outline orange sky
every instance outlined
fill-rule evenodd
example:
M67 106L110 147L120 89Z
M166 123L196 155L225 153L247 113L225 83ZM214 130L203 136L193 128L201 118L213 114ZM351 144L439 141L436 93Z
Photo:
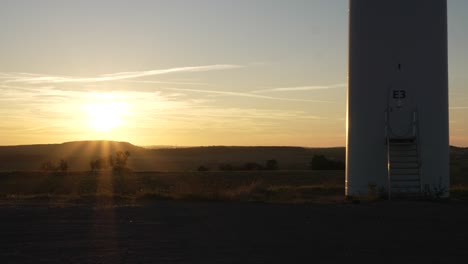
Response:
M0 32L3 36L0 45L0 114L0 145L51 143L80 140L101 139L128 141L138 145L284 145L324 147L345 145L347 45L347 1L184 1L128 1L46 1L12 1L0 7ZM467 71L468 21L463 10L468 10L468 2L449 2L450 133L452 145L467 146L468 117L467 92L464 85L468 82Z

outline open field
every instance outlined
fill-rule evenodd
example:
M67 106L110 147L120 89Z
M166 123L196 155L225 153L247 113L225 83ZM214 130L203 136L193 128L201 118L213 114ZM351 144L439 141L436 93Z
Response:
M111 199L116 202L136 202L147 199L204 200L224 200L278 202L301 202L342 200L344 187L344 171L297 171L232 171L194 172L127 172L120 174L104 171L95 173L85 172L54 173L34 172L22 172L0 173L0 199L12 200L25 199L59 200L65 202L93 201L98 197Z
M132 204L147 200L197 200L220 201L267 202L282 203L303 203L314 202L325 203L344 202L344 170L289 170L229 171L186 172L136 172L126 171L122 173L115 173L108 171L88 172L0 172L0 200L10 201L19 200L41 200L68 203L93 202L99 199L106 199L114 203ZM468 178L463 170L453 170L451 180L451 198L455 200L468 200ZM364 199L376 200L383 197L364 197Z
M0 146L0 199L58 199L67 201L80 200L92 200L96 197L105 197L117 201L136 201L144 199L181 199L286 202L305 202L342 200L344 192L344 170L327 171L310 170L310 163L315 155L323 155L330 160L343 163L345 151L344 147L332 148L267 147L225 147L221 146L159 149L148 149L136 146L126 142L104 141L79 141L60 144L11 146ZM450 175L452 197L457 198L468 199L468 148L450 147ZM109 167L90 173L90 162L100 158L105 161L117 151L127 151L131 153L127 165L133 172L128 171L122 174L112 174ZM38 170L43 162L50 161L56 165L61 158L67 162L68 169L63 172ZM266 164L270 159L277 163L277 170L265 170ZM199 171L201 166L206 171ZM226 170L223 166L230 168Z

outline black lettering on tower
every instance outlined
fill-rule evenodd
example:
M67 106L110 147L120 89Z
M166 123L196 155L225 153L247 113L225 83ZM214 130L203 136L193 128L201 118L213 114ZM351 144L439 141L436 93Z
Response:
M393 90L393 98L396 99L402 99L406 98L406 91L404 90Z

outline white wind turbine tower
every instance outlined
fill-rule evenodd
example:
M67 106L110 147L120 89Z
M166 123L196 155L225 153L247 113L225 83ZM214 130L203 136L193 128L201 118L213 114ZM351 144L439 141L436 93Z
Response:
M448 72L447 39L447 0L349 0L349 59L348 82L347 118L346 175L346 196L367 195L372 192L383 192L391 197L428 194L447 198L449 191Z

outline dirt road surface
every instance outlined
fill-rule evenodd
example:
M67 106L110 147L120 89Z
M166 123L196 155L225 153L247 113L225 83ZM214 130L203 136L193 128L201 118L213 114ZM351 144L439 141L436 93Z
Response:
M78 205L45 203L31 204L0 201L0 263L304 263L334 263L356 261L363 263L465 263L468 259L468 204L452 202L439 203L431 202L384 201L358 204L302 204L292 205L253 203L155 201L138 205L122 206L84 204Z

